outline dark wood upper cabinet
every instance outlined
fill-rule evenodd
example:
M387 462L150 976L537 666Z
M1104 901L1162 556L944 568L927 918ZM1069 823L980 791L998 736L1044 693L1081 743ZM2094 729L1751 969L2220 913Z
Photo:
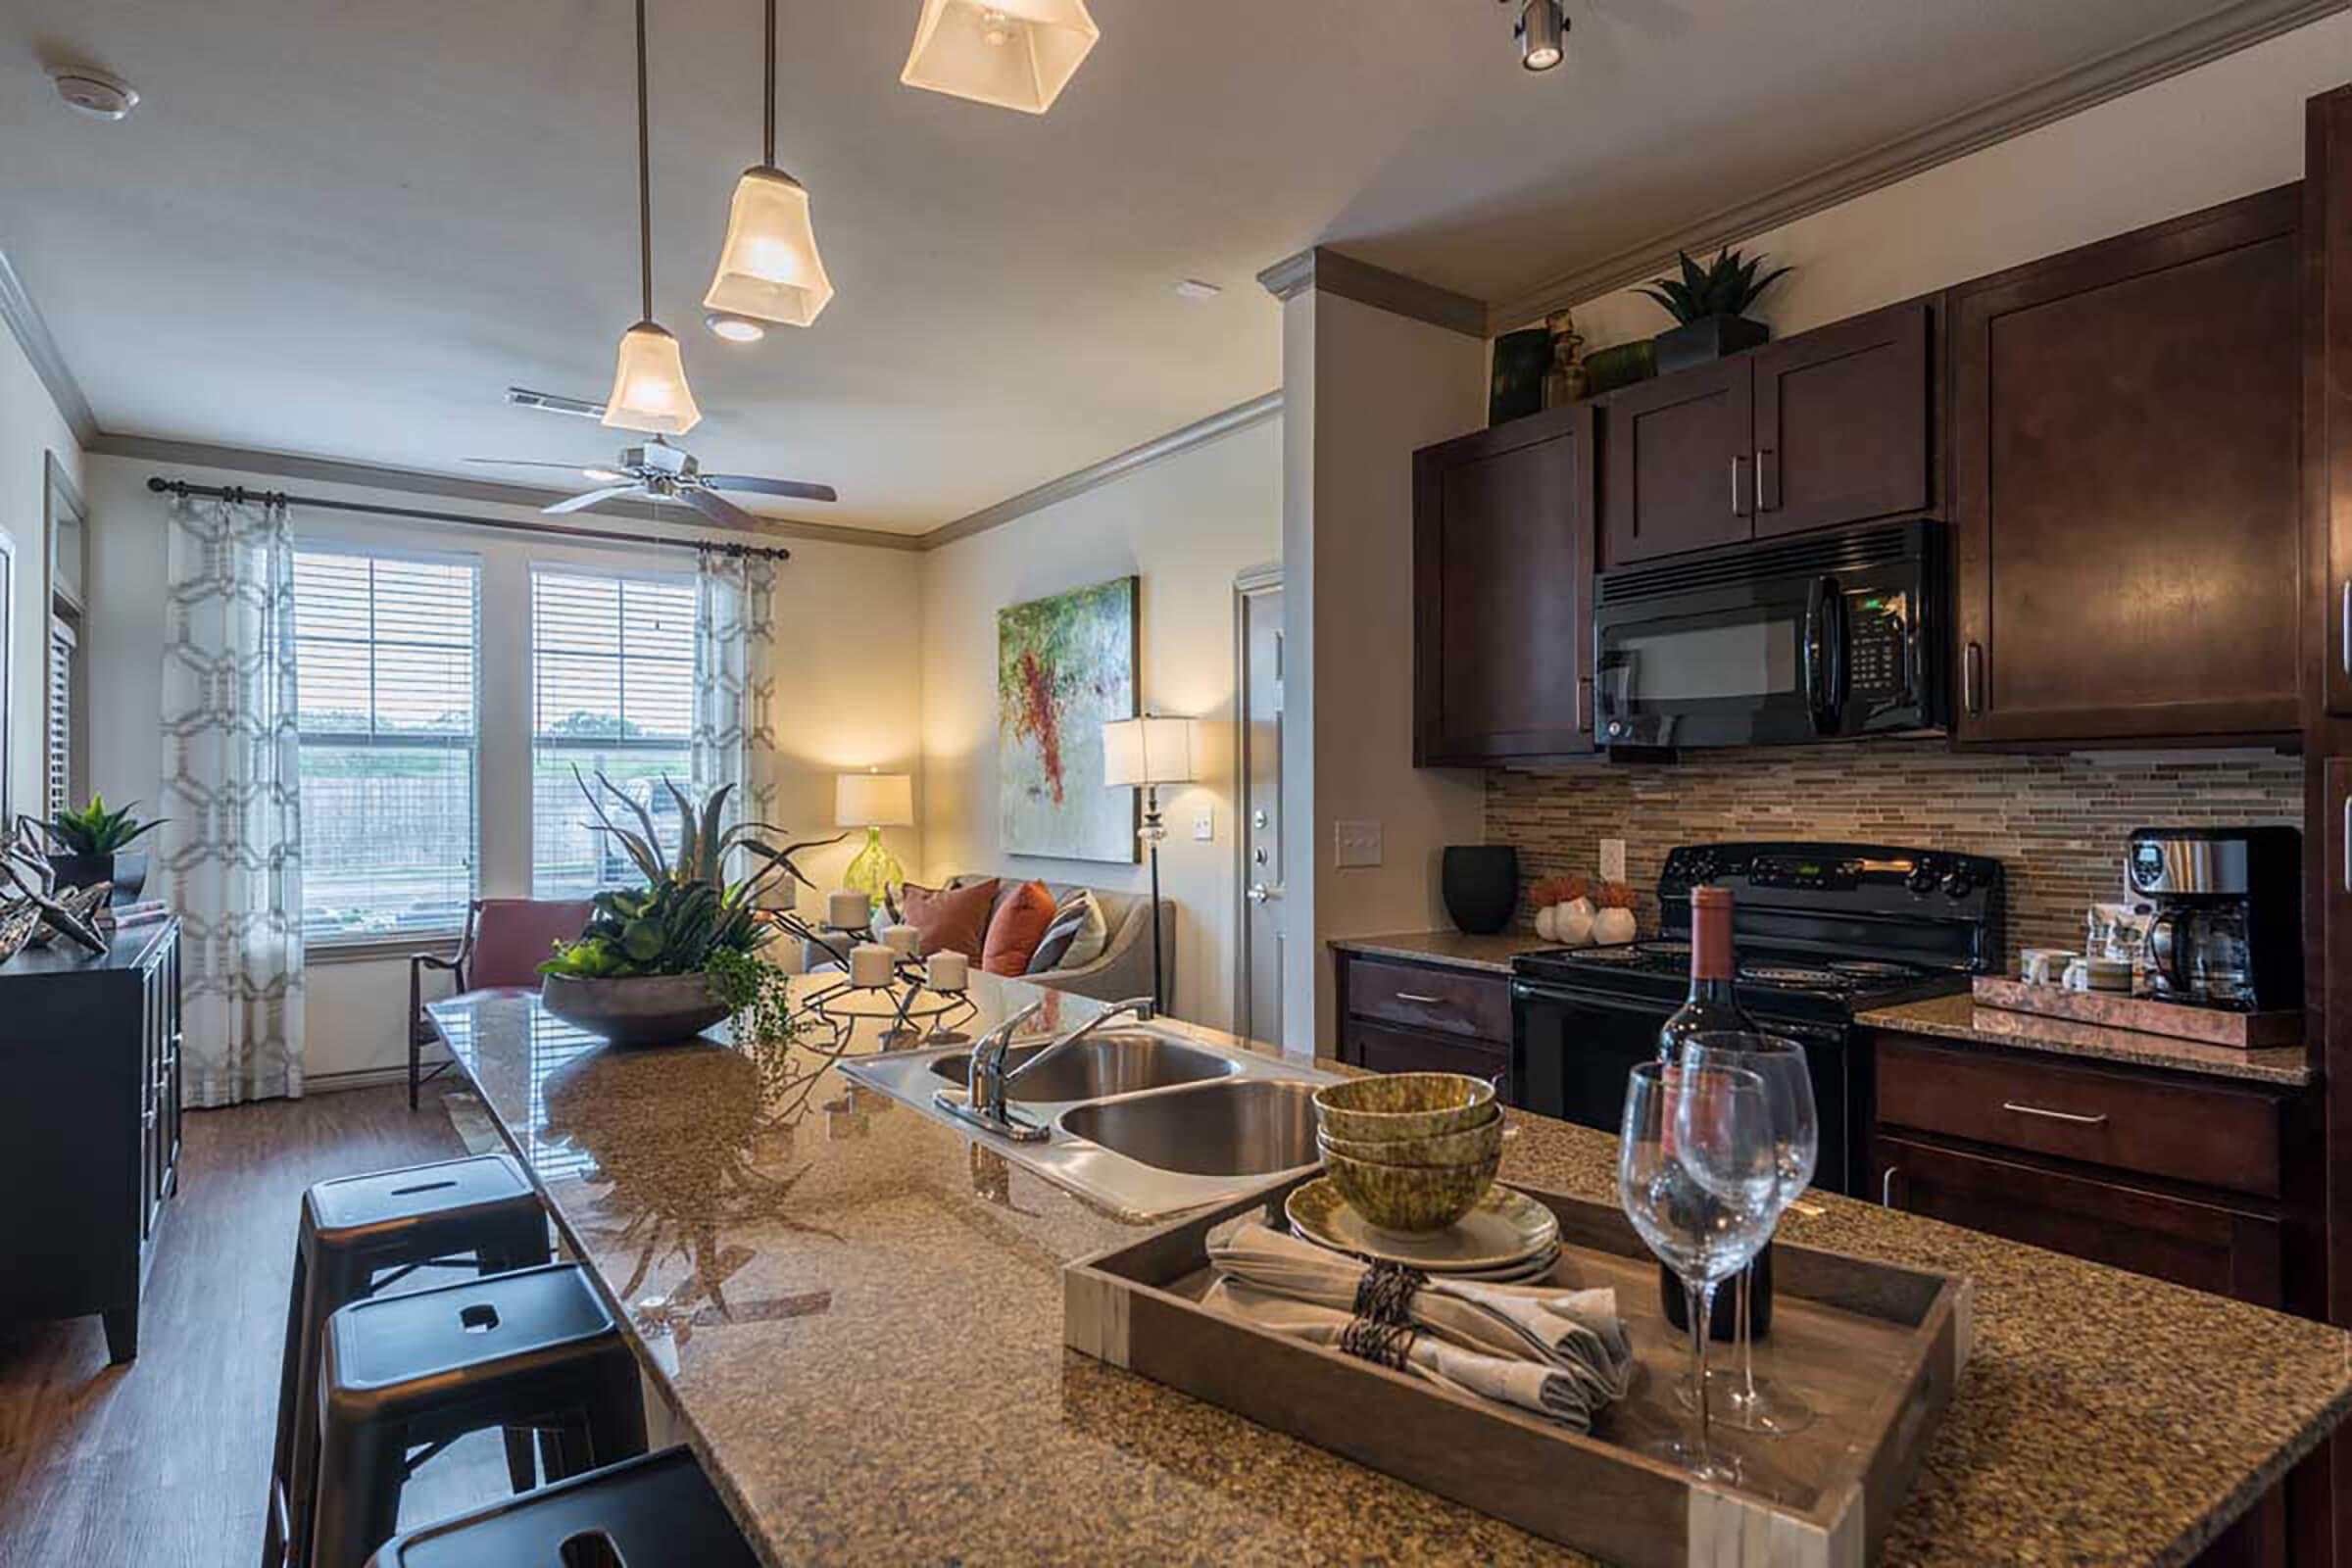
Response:
M1930 309L1916 302L1834 324L1757 349L1749 359L1754 382L1754 533L1761 538L1926 510L1930 504Z
M1955 289L1948 304L1953 380L1952 499L1956 564L1960 739L1991 743L2192 738L2283 733L2297 728L2301 334L2299 191L2287 186L2018 269Z
M1591 612L1593 571L1594 416L1588 404L1538 414L1415 454L1415 765L1477 765L1495 760L1592 752Z
M1754 492L1751 463L1753 384L1749 360L1744 355L1622 389L1608 397L1606 472L1603 483L1603 560L1611 564L1719 546L1751 538Z
M2323 690L2328 714L2352 714L2352 87L2343 87L2309 102L2305 216L2310 270L2307 433L2312 448L2309 468L2317 545L2325 550L2324 612L2317 619L2325 632Z

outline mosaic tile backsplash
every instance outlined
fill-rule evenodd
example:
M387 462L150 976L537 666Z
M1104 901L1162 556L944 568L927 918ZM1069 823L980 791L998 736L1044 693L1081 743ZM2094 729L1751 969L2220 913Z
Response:
M1596 877L1599 838L1624 838L1643 932L1657 927L1655 889L1665 853L1676 844L1775 839L1848 841L1942 848L1998 858L2006 866L2008 947L2080 946L2088 904L2121 898L2123 845L2132 828L2150 825L2230 825L2302 822L2302 760L2237 751L2207 758L1953 754L1933 741L1873 743L1720 753L1669 764L1584 764L1544 770L1491 770L1486 781L1485 840L1518 847L1525 881L1570 872ZM1533 930L1524 889L1519 923Z

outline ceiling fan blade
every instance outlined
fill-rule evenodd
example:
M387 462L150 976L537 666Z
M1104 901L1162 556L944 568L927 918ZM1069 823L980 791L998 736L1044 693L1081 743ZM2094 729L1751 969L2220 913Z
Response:
M702 476L704 484L715 489L740 491L820 502L834 502L838 500L837 492L830 485L741 475L719 474L706 474Z
M544 514L564 514L593 507L607 501L630 496L641 492L641 487L634 483L602 487L553 504L542 509Z
M755 529L760 526L760 519L710 491L694 487L683 487L677 497L715 523L731 527Z
M491 458L472 457L463 460L467 464L516 467L560 469L577 473L582 472L587 466L573 463L549 462L532 460L510 460Z

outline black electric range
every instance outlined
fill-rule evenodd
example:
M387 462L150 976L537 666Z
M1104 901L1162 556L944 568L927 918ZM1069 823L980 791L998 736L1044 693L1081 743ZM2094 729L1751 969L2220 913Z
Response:
M2003 953L2003 875L1995 859L1941 851L1849 844L1743 843L1679 847L1669 855L1658 885L1661 933L1620 946L1544 950L1513 959L1512 1097L1523 1108L1615 1132L1631 1067L1655 1055L1661 1026L1688 995L1690 890L1705 883L1733 889L1738 1001L1759 1025L1800 1040L1807 1048L1823 1128L1816 1186L1850 1194L1863 1171L1870 1100L1867 1063L1847 1048L1855 1012L1965 990L1973 973L1993 971Z

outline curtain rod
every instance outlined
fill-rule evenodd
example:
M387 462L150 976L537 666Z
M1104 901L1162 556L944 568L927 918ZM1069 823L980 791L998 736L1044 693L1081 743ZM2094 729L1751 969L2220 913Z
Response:
M703 541L619 533L563 524L525 521L454 513L349 502L236 486L215 487L155 475L147 478L148 491L182 498L214 499L238 504L254 503L313 508L391 517L446 522L477 527L581 539L598 542L694 550L731 557L785 561L792 558L788 549L715 541Z

